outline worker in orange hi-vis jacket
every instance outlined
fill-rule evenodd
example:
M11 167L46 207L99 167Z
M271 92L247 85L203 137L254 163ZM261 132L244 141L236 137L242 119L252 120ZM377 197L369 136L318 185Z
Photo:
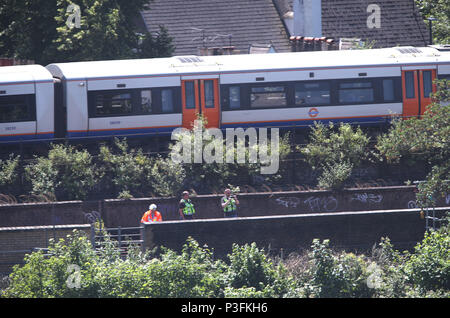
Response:
M149 224L153 222L161 222L162 220L162 218L161 213L156 210L157 208L156 204L152 204L149 206L149 210L145 212L141 219L141 223L145 224Z

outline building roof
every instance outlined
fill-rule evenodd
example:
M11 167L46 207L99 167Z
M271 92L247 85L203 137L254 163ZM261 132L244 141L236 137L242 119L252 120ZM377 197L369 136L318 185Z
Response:
M149 10L142 11L142 16L148 30L152 32L157 32L160 25L164 25L168 30L169 35L173 38L175 49L174 55L180 55L199 54L199 48L204 46L211 47L233 46L242 53L247 53L251 44L270 45L278 52L286 52L290 50L289 37L277 10L272 0L188 0L154 0L149 3Z
M412 45L413 46L423 46L429 44L429 31L420 13L415 5L413 0L378 0L374 2L373 0L322 0L322 28L323 36L330 37L337 39L342 38L359 38L363 40L375 41L375 47L386 47ZM380 13L381 23L380 28L373 28L371 29L367 27L367 20L371 13L366 11L370 4L377 4L380 8Z

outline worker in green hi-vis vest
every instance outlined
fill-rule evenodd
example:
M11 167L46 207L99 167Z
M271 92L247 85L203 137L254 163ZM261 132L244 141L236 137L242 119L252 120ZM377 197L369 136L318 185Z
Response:
M237 217L237 205L239 205L239 201L236 196L235 194L231 193L231 190L227 188L224 193L225 193L225 195L221 200L221 205L223 209L224 213L224 217L229 218L233 217Z
M180 200L179 207L179 211L181 219L187 220L194 219L195 209L193 204L189 198L189 192L185 190L182 194L182 199Z

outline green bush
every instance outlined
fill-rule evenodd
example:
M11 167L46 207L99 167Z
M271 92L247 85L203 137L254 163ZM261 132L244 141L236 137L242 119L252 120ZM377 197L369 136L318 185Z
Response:
M155 194L168 197L173 196L177 196L181 192L184 187L184 183L186 176L186 172L182 164L178 164L173 162L170 158L165 158L158 156L154 161L148 176L149 181L152 185Z
M17 169L19 165L20 156L15 156L11 154L9 158L10 159L2 160L0 158L0 193L3 193L4 189L13 184L17 179Z
M122 196L130 197L148 195L151 189L151 185L147 177L152 163L150 158L144 155L141 149L129 149L128 144L126 139L121 139L115 138L115 145L118 150L117 152L112 151L110 148L104 145L100 146L99 162L99 166L104 175L103 183L107 186L113 184L116 196Z
M415 246L415 252L405 264L405 271L407 279L416 287L422 296L427 292L431 291L446 290L450 290L450 244L449 227L447 226L435 231L426 232L423 240Z
M75 147L61 144L53 144L49 152L48 157L41 157L35 158L35 162L30 164L25 167L25 176L31 183L32 187L31 194L43 195L42 194L60 199L85 199L97 181L99 176L91 155L85 150L80 151L75 149Z
M346 162L337 162L333 163L324 165L322 173L318 178L318 187L322 188L335 190L343 188L345 183L351 175L353 167L352 163Z
M314 239L311 247L312 251L309 254L310 264L305 273L303 278L304 290L305 295L309 297L372 297L374 290L368 287L367 280L370 274L367 268L366 262L361 256L357 256L351 253L340 253L335 255L329 246L329 240L325 240L321 243L319 239Z
M328 189L339 189L343 187L346 181L350 176L353 168L357 167L366 160L370 159L371 152L367 151L367 148L370 138L364 134L362 130L358 127L354 130L350 124L345 124L341 123L336 130L333 122L326 126L321 123L315 122L310 135L310 142L304 147L299 150L305 157L306 162L315 170L319 170L321 174L318 179L320 187Z

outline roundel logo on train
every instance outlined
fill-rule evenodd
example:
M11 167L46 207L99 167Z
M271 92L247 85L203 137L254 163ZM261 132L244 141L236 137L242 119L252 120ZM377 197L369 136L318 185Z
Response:
M318 109L314 107L310 109L309 108L308 115L313 118L317 117L317 116L319 113Z

